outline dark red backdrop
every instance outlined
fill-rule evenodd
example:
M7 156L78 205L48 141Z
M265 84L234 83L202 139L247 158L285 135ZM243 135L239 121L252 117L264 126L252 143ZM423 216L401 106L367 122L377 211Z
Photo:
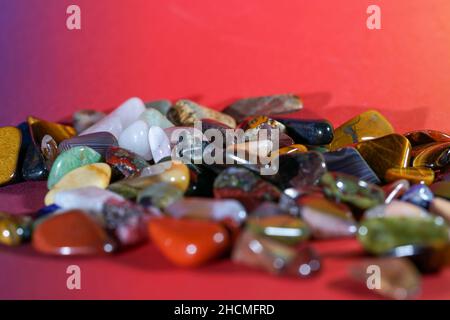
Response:
M107 0L91 1L40 0L16 1L10 0L0 5L0 125L15 125L31 114L50 120L68 119L74 110L82 108L110 109L132 95L146 99L187 97L218 109L239 97L296 91L304 97L305 109L298 116L330 118L335 126L367 108L376 108L388 117L399 132L422 128L433 128L447 131L450 96L450 2L446 0L420 0L274 1L262 0L194 1ZM16 249L0 248L0 298L287 298L291 299L312 298L369 298L376 297L348 281L346 275L349 264L359 252L359 246L350 240L314 244L326 256L323 275L311 280L276 278L222 261L198 270L181 270L172 266L162 258L151 244L114 257L81 259L55 258L39 256L28 247ZM46 187L41 183L30 183L0 188L0 210L16 213L30 212L41 206ZM425 277L422 298L450 298L450 269L439 275ZM82 31L68 31L65 26L66 7L73 2L81 7ZM82 291L66 290L66 266L77 263L82 268ZM366 10L369 4L378 4L382 11L382 30L371 31L366 28Z

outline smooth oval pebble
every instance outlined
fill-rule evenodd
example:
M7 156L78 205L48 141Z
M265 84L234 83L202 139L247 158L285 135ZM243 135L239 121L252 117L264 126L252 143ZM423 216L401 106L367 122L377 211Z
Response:
M89 211L100 212L102 209L105 202L110 199L115 199L121 201L125 199L123 197L113 192L96 187L90 187L81 188L63 191L57 193L54 198L54 203L63 209L69 210L70 209L79 209Z
M54 198L57 193L64 190L68 190L92 186L104 189L108 186L111 178L111 169L109 165L104 163L96 163L83 166L78 168L70 172L61 178L47 194L45 197L45 205L49 205L54 203Z
M148 138L150 149L154 162L157 163L162 159L169 157L171 154L171 150L170 143L169 139L162 128L155 126L151 126L148 133Z
M155 126L159 127L163 129L169 128L174 126L162 113L155 109L148 109L142 113L139 118L139 119L144 121L150 127Z
M119 145L120 147L131 151L141 156L145 159L148 160L152 159L149 142L149 128L147 124L142 120L138 120L132 124L122 132L118 140Z
M408 180L411 184L425 183L427 186L433 183L435 177L435 173L432 169L423 167L424 168L415 168L412 167L408 168L391 168L386 171L385 181L392 182L400 179L404 179Z
M89 164L93 163L100 162L101 158L100 154L94 150L88 147L83 146L79 146L68 150L60 154L55 160L49 174L47 185L50 190L54 185L65 175L71 171L79 167Z
M77 146L86 146L91 148L99 153L104 157L105 157L107 149L112 146L118 146L118 142L116 138L111 133L107 132L96 132L96 133L81 135L83 136L77 136L63 141L59 144L58 148L60 152L65 151Z
M22 135L20 130L14 127L2 127L0 130L0 149L1 147L0 160L1 165L0 168L0 185L5 184L13 180L16 176L16 172L18 164L19 156L20 149L22 141Z

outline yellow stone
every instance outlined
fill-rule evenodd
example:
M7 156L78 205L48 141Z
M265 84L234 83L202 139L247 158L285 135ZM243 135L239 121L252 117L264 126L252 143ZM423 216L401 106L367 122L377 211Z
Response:
M104 163L95 163L93 164L89 164L78 168L64 175L62 179L56 183L54 187L49 191L45 197L45 204L48 205L54 203L54 198L57 193L61 191L74 189L92 186L98 187L104 189L108 187L110 181L111 175L111 169L109 165Z
M42 140L45 135L50 135L54 139L57 144L76 135L76 131L73 127L43 120L32 116L29 116L27 119L28 124L31 129L33 139L37 146L40 146Z
M307 152L308 151L307 147L301 144L294 144L289 146L283 147L277 150L272 153L272 158L278 157L278 156L286 154L297 153Z
M434 180L435 174L433 170L429 168L414 168L411 167L407 168L391 168L386 171L385 181L392 182L397 180L404 179L408 180L411 184L417 184L422 182L427 185L431 185Z
M394 133L394 129L387 119L377 111L373 110L369 110L349 120L334 130L334 138L330 145L330 150L333 151L345 146L346 146L363 141L381 137L386 135Z
M2 127L0 130L0 185L6 184L12 180L16 175L16 171L18 163L20 148L22 141L22 136L20 130L14 127Z

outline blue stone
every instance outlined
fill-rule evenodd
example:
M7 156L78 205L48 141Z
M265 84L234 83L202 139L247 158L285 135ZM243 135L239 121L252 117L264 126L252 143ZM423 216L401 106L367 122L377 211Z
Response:
M46 206L37 211L35 216L36 218L40 218L51 214L61 209L62 208L55 204L51 204L53 205Z
M407 191L405 193L401 198L402 201L410 202L411 203L424 208L427 209L429 206L434 196L432 192L429 187L423 184L417 184L415 185L414 185Z

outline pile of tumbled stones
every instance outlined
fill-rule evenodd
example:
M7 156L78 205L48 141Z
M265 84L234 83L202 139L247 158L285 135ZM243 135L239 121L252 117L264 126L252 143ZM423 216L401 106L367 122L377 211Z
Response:
M320 239L357 238L365 252L349 271L352 278L366 284L368 266L375 265L382 269L380 295L400 299L415 297L420 290L421 274L438 272L450 264L449 226L450 218L450 134L433 130L421 130L399 134L379 111L371 110L357 115L335 129L328 120L308 120L296 115L279 116L303 109L302 101L295 95L284 94L238 100L220 113L189 100L144 102L137 98L131 98L107 115L91 109L75 112L72 125L51 122L31 116L18 127L0 127L0 185L32 180L47 180L48 191L42 209L28 216L0 213L0 244L14 246L30 241L36 252L53 255L87 255L116 252L151 241L167 259L178 266L193 267L231 256L233 262L263 270L276 275L303 278L316 275L324 264L310 242ZM175 149L193 161L174 160L171 152L182 142L171 137L175 129L190 131L199 120L201 133L211 128L222 131L241 129L245 132L244 141L231 145L220 144L203 135L199 144ZM251 139L262 129L278 131L278 150L270 150L269 156L278 160L278 171L270 175L260 174L261 166L246 159L255 149ZM235 162L206 164L196 160L191 149L200 148L200 155L212 144L217 148L223 148L225 158L231 157ZM244 150L245 157L233 155L237 149Z

